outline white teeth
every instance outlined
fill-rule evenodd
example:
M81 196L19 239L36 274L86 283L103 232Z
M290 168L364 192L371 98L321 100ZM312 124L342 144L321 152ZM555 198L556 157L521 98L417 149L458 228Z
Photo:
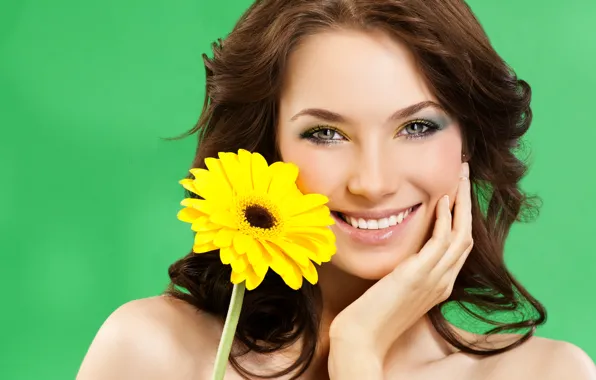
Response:
M363 218L359 218L361 219L358 219L358 227L362 229L367 229L367 223Z
M404 214L403 212L397 215L397 222L398 224L402 223L402 222L404 218Z
M387 218L382 218L384 219L380 219L378 223L378 228L381 229L389 227L389 219Z
M355 228L366 229L371 230L382 229L402 223L412 211L412 208L407 210L396 215L393 215L387 218L366 220L362 218L355 218L350 216L344 215L344 219Z
M378 221L376 220L368 220L367 223L367 229L379 229Z

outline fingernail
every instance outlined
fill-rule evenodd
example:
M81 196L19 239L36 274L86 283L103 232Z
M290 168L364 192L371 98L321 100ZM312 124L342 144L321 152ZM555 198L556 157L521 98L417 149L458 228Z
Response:
M449 209L450 203L449 196L447 195L446 195L442 198L444 198L444 201L443 201L447 209L448 207Z
M462 178L468 179L469 177L469 164L466 162L462 164L461 177Z

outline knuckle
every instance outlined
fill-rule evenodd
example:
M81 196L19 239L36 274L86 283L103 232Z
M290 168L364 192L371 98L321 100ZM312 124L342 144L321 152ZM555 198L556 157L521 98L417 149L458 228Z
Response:
M439 302L442 302L448 300L452 293L452 289L451 287L447 287L437 294L437 298Z
M406 286L411 290L425 289L429 286L427 281L425 277L421 275L415 275L410 277L408 281L406 282Z
M447 300L451 295L453 291L453 282L450 281L450 282L445 288L442 294L441 301Z
M437 242L439 247L445 249L450 246L452 242L452 238L451 234L447 233L446 233L444 234L443 234L437 238Z
M471 237L466 239L465 239L462 244L462 247L464 247L466 252L471 251L474 246L474 242L472 238Z
M443 300L447 298L451 295L453 288L453 282L449 280L448 281L448 276L444 276L444 277L438 284L436 288L436 292L438 297Z
M458 235L457 239L461 247L468 247L472 245L473 243L473 239L471 233L463 233L459 232Z

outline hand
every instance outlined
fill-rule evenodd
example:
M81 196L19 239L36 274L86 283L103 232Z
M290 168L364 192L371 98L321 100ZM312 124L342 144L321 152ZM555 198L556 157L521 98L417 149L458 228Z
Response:
M468 164L462 163L462 174L455 199L453 221L451 216L449 197L445 195L438 203L436 209L436 220L432 236L418 254L409 257L389 274L377 282L360 297L340 313L333 321L330 328L330 337L332 352L349 352L345 347L357 348L359 352L372 353L376 363L382 363L387 352L398 337L429 311L432 307L445 300L450 296L456 278L473 246L471 208L471 189ZM349 358L334 358L341 365L345 365Z

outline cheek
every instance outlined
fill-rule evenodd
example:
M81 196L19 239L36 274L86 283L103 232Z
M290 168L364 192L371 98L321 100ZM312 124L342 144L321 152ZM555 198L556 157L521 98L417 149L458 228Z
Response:
M420 175L427 181L429 188L434 189L447 191L450 190L457 181L461 172L461 154L459 150L453 150L452 147L444 146L439 149L436 149L428 158L428 164L423 167L424 168Z
M386 151L386 159L395 162L386 174L400 178L426 193L429 198L438 200L441 196L448 194L452 198L458 185L461 168L461 152L462 144L459 128L455 126L432 139L421 144L414 144L393 149L393 154ZM349 175L350 169L354 162L354 157L350 156L349 151L333 151L314 147L304 142L292 141L285 136L279 140L279 146L283 161L295 163L299 168L298 186L303 193L318 193L330 196L339 189Z
M445 133L428 142L415 151L412 149L409 159L417 164L411 166L409 176L416 187L425 191L432 200L437 200L444 195L448 195L453 198L458 184L461 171L461 151L462 145L458 130L454 128L450 131L444 131Z
M295 163L299 168L299 174L297 182L298 188L304 193L317 193L330 196L335 186L341 182L341 178L344 174L341 171L342 168L332 164L337 158L333 159L327 155L318 152L305 144L295 144L296 146L285 151L282 157L284 161Z

